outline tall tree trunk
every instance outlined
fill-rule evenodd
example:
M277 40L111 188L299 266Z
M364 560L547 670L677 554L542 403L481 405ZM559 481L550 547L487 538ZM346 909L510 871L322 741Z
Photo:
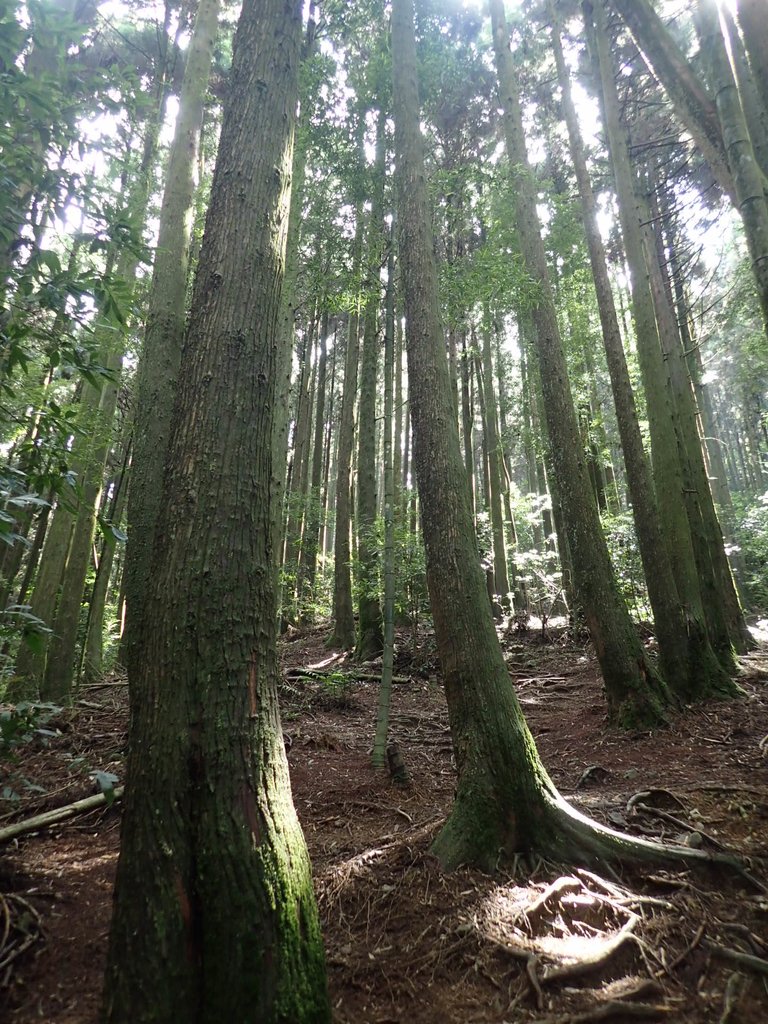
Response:
M340 422L335 516L334 555L333 628L327 646L350 650L355 644L354 608L352 591L350 537L351 517L351 467L354 442L354 415L357 390L359 355L359 309L357 303L348 319ZM356 209L355 237L353 245L353 282L359 282L362 253L363 224L362 203L358 203Z
M104 537L89 604L85 639L82 662L84 682L90 682L100 679L103 673L103 642L104 620L108 593L116 549L116 537ZM121 468L115 480L108 525L119 529L126 506L128 490L129 466L132 444L131 423L123 424L123 431L128 433L124 445L124 453Z
M609 49L604 9L596 3L593 10L595 21L586 18L588 41L592 50L600 83L606 131L614 174L621 225L630 276L638 355L644 386L651 438L654 482L664 536L664 551L672 567L675 583L686 618L689 641L690 668L684 677L687 686L696 688L696 694L703 696L710 692L726 692L731 688L727 671L731 668L730 639L717 624L715 612L708 616L700 588L690 523L685 505L682 455L676 436L672 398L667 385L667 370L663 358L643 249L642 222L637 203L636 185L625 134L620 121L619 103Z
M508 608L510 604L510 587L508 571L504 517L502 503L502 454L497 422L496 401L494 390L494 377L491 346L492 325L490 321L490 314L486 312L482 327L484 395L485 399L485 432L487 437L491 519L493 538L493 555L495 591L500 597L502 605Z
M357 475L357 521L359 580L358 613L358 636L355 654L356 659L363 661L378 657L383 648L382 614L378 591L379 560L376 539L374 535L377 504L376 479L376 393L378 358L378 317L381 298L380 276L382 261L384 183L386 150L385 127L385 112L380 109L377 122L374 186L368 236L363 336L360 372L360 388Z
M104 1019L110 1024L202 1024L213 1021L314 1023L330 1021L323 956L306 849L294 808L277 706L276 591L271 545L272 429L279 305L284 264L301 30L301 4L296 0L245 0L236 35L231 79L181 371L146 603L143 652L134 659L127 790L106 981Z
M293 457L287 520L284 534L285 542L284 569L289 575L288 585L283 592L283 613L291 617L296 615L297 580L302 538L302 527L305 519L307 491L310 477L310 440L314 400L317 363L312 364L317 318L315 308L303 339L300 360L299 382L295 402L296 409L294 424Z
M762 311L765 329L768 334L768 182L757 161L721 30L716 0L699 0L696 15L701 38L701 47L718 112L725 146L736 192L736 204L743 223L745 236Z
M743 113L756 158L768 188L768 108L763 103L759 92L756 78L753 74L734 16L727 7L721 6L722 26L728 40L732 68L738 87Z
M461 360L461 393L462 415L462 430L465 476L473 517L476 512L476 500L474 462L474 410L472 398L472 363L469 349L467 345L467 333L464 329L461 336L462 351Z
M765 110L768 110L768 64L765 57L768 52L768 20L765 16L765 8L763 0L736 0L737 16L744 38L745 47L749 57L751 70Z
M274 493L273 549L275 561L275 571L278 577L279 614L283 603L283 589L281 575L285 520L283 513L286 488L290 404L298 277L300 265L299 252L303 214L309 127L316 97L308 95L300 107L293 158L291 196L286 252L286 261L280 313L280 340L278 345L277 384L273 433L274 461L273 479ZM302 64L309 64L318 47L315 2L310 0L309 13L302 53Z
M376 727L372 755L373 767L385 767L387 751L387 739L392 688L394 648L395 566L394 530L394 471L392 437L393 423L393 388L395 341L394 227L389 250L385 312L384 392L383 438L384 490L384 541L383 564L384 586L384 638L382 662L382 675L378 699Z
M204 108L213 50L218 28L219 0L200 0L190 41L179 100L179 111L169 156L159 222L159 231L142 349L136 379L136 403L132 484L128 502L129 537L125 573L127 616L124 649L128 660L141 641L143 600L152 557L152 546L161 497L164 465L176 392L185 320L185 306L196 173Z
M297 588L300 621L304 626L314 621L314 592L317 564L318 545L321 523L321 486L325 433L325 410L327 375L327 340L329 328L329 315L326 309L322 315L319 336L315 413L310 480L303 538L300 555Z
M578 185L585 231L596 292L604 345L624 457L634 522L659 645L660 663L664 676L677 693L690 694L697 689L700 674L699 661L701 639L696 630L689 631L665 545L651 472L643 446L633 389L626 361L608 273L605 252L596 219L597 207L589 176L575 108L571 95L570 78L564 59L557 22L553 15L553 44L562 94L563 109L570 139L570 150Z
M701 152L722 189L735 203L737 193L715 104L698 77L688 63L671 34L648 0L611 0L612 7L618 11L657 78L661 82L683 123ZM591 17L590 10L604 0L585 0L584 6L587 19Z
M532 310L537 339L537 351L548 436L574 573L574 584L595 648L602 672L611 718L625 726L659 721L671 696L665 683L647 659L617 585L590 484L579 435L536 208L536 199L526 151L516 73L510 52L502 0L489 0L506 145L514 187L518 235L527 272L537 284L537 299Z
M702 591L705 596L705 610L709 619L719 624L722 617L730 642L737 651L743 652L754 645L746 625L726 554L723 536L713 500L698 429L698 415L677 321L661 264L666 255L650 222L651 215L659 218L658 208L640 195L639 203L645 253L661 345L673 398L672 404L675 411L675 425L679 439L684 481L684 498L689 518ZM650 182L650 193L659 181Z

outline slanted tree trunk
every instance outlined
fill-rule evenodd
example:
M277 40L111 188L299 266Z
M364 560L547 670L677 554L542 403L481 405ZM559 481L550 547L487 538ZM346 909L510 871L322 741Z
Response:
M728 8L723 6L721 12L723 31L727 36L730 52L731 63L736 80L744 117L757 161L764 178L766 188L768 188L768 107L764 106L759 92L756 78L753 74L734 16Z
M663 86L679 116L710 167L711 171L725 193L735 202L737 194L730 167L717 110L714 101L688 63L671 34L649 0L611 0L611 5L621 16L654 73ZM585 12L588 19L592 8L604 0L585 0Z
M579 435L536 208L536 197L528 164L516 74L509 46L502 0L489 0L506 145L514 185L518 235L527 272L537 284L537 300L531 309L536 329L536 343L548 437L574 574L575 590L593 641L602 672L611 718L626 726L659 721L671 698L667 685L647 659L617 586L593 495Z
M558 26L553 7L553 46L562 93L563 110L569 134L571 154L581 199L583 220L596 292L604 345L624 457L633 515L643 567L659 645L660 663L664 676L677 693L688 695L697 689L700 636L689 632L665 544L649 465L644 450L632 385L629 375L608 273L605 252L596 219L597 207L589 176L575 108L571 95L570 78L563 55Z
M751 71L764 108L768 112L768 63L765 58L768 51L768 20L765 15L765 6L763 0L736 0L737 16L744 38L744 44L749 58Z
M693 696L702 697L710 693L731 691L731 683L728 672L732 667L730 641L722 622L718 625L715 612L708 616L700 588L690 523L685 505L683 468L675 430L672 397L667 385L667 369L664 363L643 247L641 218L637 204L636 185L625 134L620 121L619 104L602 5L595 4L594 23L587 18L587 34L600 82L606 131L613 169L625 252L629 266L638 355L645 393L651 438L653 474L664 538L664 551L672 567L676 588L686 616L690 662L688 671L683 677Z
M301 2L245 0L236 35L229 92L181 370L146 604L142 653L133 658L132 701L125 811L108 960L103 1019L110 1024L203 1024L214 1021L312 1024L330 1021L323 956L306 849L294 808L277 706L276 591L271 544L272 424L280 295L284 263L301 30Z
M715 100L736 194L736 205L742 219L745 236L762 311L765 329L768 334L768 181L757 160L720 27L719 12L715 0L700 0L696 12L697 25L700 33L702 54ZM768 56L763 54L763 62Z

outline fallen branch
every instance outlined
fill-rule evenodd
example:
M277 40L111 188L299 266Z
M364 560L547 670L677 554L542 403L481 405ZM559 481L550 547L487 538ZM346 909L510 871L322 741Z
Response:
M102 793L79 800L64 806L12 824L0 830L0 845L17 837L66 820L87 811L103 806L107 806L111 803L120 799L124 792L124 787L116 787L108 793Z
M692 941L684 951L676 957L670 965L666 966L664 971L657 972L657 977L666 972L669 975L686 960L691 953L699 946L704 935L705 929L705 925L701 924L697 930Z

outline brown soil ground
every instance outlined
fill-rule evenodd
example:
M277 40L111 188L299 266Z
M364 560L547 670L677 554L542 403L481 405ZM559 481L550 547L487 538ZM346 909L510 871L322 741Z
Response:
M470 869L443 875L427 850L450 805L455 781L445 704L429 636L414 657L402 637L392 711L392 732L405 758L412 784L403 788L369 765L377 693L376 666L347 686L319 674L348 666L325 651L320 629L284 644L285 669L316 666L317 676L287 675L282 697L294 796L312 856L324 929L334 1018L340 1024L422 1024L663 1020L680 1024L764 1024L768 1019L768 898L764 886L768 836L768 651L744 658L744 699L692 708L656 734L622 735L606 725L605 706L591 649L560 638L544 644L537 634L513 635L506 644L510 671L545 762L560 789L579 808L606 823L639 835L737 852L749 862L752 881L730 869L590 873L548 863L501 865L493 878ZM119 804L5 844L0 868L0 1019L16 1024L96 1024L119 839ZM107 770L122 778L126 709L126 682L116 677L82 690L74 709L56 717L60 735L28 744L9 769L22 800L7 807L0 826L93 793L89 770ZM531 906L553 882L564 877L537 910ZM43 788L44 793L27 791L21 779Z

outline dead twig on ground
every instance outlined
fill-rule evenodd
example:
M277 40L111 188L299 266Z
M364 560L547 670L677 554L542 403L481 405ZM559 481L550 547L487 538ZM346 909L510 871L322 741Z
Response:
M76 801L64 806L12 824L0 830L0 845L24 834L62 822L83 813L119 800L125 791L123 786L113 788L109 793L102 793Z

